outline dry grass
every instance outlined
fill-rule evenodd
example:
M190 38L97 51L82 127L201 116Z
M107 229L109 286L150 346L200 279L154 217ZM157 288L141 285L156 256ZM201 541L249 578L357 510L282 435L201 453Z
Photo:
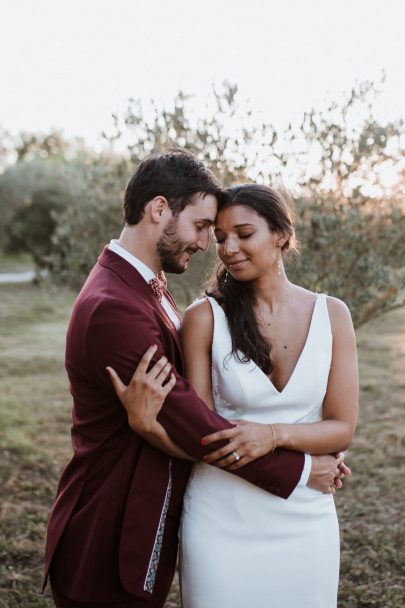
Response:
M354 469L353 479L339 495L337 500L342 532L342 555L340 595L340 606L345 608L362 607L400 608L405 605L404 500L403 483L405 464L405 309L400 308L369 323L358 331L361 390L361 407L358 427L355 440L347 456Z
M38 608L54 606L50 599L39 595L43 565L44 526L55 491L55 483L70 451L68 428L70 404L63 364L64 334L73 299L72 294L58 291L46 291L31 285L14 285L0 288L1 349L0 354L0 443L2 458L0 469L1 492L0 589L0 604L1 608L28 607Z
M63 366L64 334L73 297L69 292L44 290L30 285L0 286L1 349L0 354L0 446L2 457L0 468L1 491L0 586L0 608L46 608L54 605L48 595L40 596L39 591L41 582L45 523L60 472L70 453L69 429L71 404ZM357 437L347 457L354 469L354 477L339 494L338 503L343 539L341 589L339 606L343 608L364 607L399 608L405 605L404 580L402 483L405 471L403 456L404 451L405 357L405 309L401 308L382 317L362 328L358 333L361 369L362 403ZM175 584L167 604L172 608L179 606L177 588Z

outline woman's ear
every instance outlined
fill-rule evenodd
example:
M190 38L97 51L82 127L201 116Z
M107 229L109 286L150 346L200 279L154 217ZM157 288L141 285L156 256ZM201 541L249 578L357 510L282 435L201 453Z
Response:
M277 234L276 246L281 248L282 249L288 241L290 236L283 231L279 231Z

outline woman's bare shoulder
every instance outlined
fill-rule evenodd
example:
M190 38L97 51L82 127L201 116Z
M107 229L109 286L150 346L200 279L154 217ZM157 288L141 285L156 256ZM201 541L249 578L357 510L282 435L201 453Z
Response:
M347 305L341 300L335 297L327 296L326 298L331 325L333 333L349 332L352 333L354 332L352 319L350 311Z
M345 302L335 297L327 295L326 297L329 314L337 318L350 318L351 320L351 315L348 307Z
M195 330L203 329L208 333L213 330L214 322L212 308L210 303L207 298L202 298L192 303L186 310L183 316L182 323L182 331Z

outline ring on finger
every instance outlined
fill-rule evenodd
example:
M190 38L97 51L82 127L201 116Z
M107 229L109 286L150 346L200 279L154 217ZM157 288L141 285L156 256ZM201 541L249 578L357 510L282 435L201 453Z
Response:
M233 451L232 454L234 457L236 462L238 462L239 461L241 457L240 456L237 452Z

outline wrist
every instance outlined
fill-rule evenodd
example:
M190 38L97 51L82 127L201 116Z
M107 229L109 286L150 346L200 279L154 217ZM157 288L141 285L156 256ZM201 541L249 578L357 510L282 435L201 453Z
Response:
M139 435L146 439L152 432L152 427L154 426L149 423L135 415L135 416L128 415L128 424L131 429Z
M270 429L270 453L273 454L276 449L279 445L277 438L277 433L276 429L277 425L271 423L268 425Z
M283 424L279 423L274 423L276 424L272 424L272 425L276 439L276 447L288 447L288 425Z
M166 433L160 423L155 419L144 426L143 437L149 441L153 439L157 439L162 440L166 437Z

